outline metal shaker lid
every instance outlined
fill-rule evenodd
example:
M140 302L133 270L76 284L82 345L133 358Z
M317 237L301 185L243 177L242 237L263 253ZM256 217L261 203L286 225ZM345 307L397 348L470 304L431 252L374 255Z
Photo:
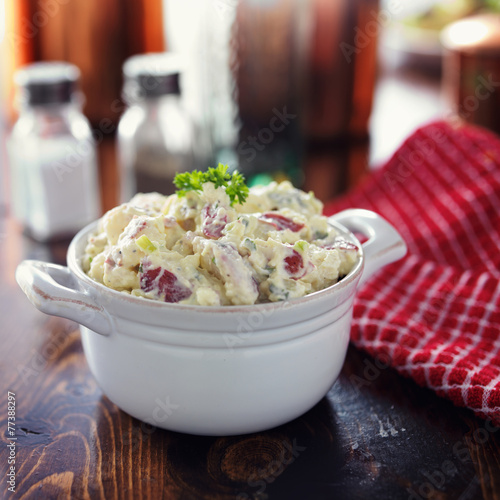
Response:
M180 94L179 79L179 75L181 71L181 63L178 55L171 53L150 53L133 56L126 60L123 67L123 71L125 78L124 92L127 99L134 99L141 98L156 97L168 94Z
M14 80L20 91L20 99L23 104L32 105L38 105L61 104L71 102L74 93L80 76L80 71L74 64L63 62L50 61L52 62L40 62L27 65L20 69L15 73Z

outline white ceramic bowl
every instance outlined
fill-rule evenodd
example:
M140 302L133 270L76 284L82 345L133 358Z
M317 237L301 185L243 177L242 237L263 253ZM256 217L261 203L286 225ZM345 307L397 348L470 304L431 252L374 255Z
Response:
M89 225L76 235L68 250L67 267L35 261L24 261L18 267L15 278L31 302L42 312L71 319L81 324L82 343L88 364L104 393L120 408L136 418L165 429L203 435L229 435L261 431L287 422L306 412L324 397L340 373L348 346L353 301L358 285L382 266L401 258L406 252L406 245L394 228L376 213L353 208L333 216L328 220L346 239L361 247L359 262L345 278L328 288L301 298L284 302L241 306L206 307L164 303L128 295L108 288L90 279L81 269L81 260L89 233L95 231L96 223ZM368 239L362 246L350 230L364 233Z

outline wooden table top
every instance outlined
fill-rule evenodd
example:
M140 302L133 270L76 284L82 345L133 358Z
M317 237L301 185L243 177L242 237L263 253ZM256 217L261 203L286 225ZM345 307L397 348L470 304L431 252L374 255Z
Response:
M199 437L152 428L121 411L105 397L90 373L83 354L78 327L72 321L43 315L29 303L14 280L14 269L23 258L35 258L64 264L66 247L65 243L49 246L38 244L23 236L15 222L5 215L0 219L0 314L2 321L0 332L0 423L2 444L0 455L0 498L43 499L142 499L282 499L383 498L500 499L500 432L488 422L478 419L468 410L458 408L352 347L340 377L323 400L303 416L285 425L262 433L230 437ZM8 446L8 392L15 401L14 456ZM15 495L8 491L8 461L15 456Z

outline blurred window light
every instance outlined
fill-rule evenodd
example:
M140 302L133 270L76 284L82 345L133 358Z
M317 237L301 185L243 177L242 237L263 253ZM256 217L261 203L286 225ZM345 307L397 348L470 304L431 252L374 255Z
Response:
M487 25L482 20L474 19L466 20L450 26L448 32L448 39L457 46L467 46L479 42L489 35L490 31Z
M439 3L439 0L420 0L416 2L413 0L381 0L380 5L382 10L388 11L392 15L394 20L400 20L412 16L417 16L428 10L438 3Z
M275 6L278 2L278 0L247 0L247 4L251 6L265 8L271 8Z
M4 0L0 0L0 43L2 43L5 33L6 20L5 7L5 2Z

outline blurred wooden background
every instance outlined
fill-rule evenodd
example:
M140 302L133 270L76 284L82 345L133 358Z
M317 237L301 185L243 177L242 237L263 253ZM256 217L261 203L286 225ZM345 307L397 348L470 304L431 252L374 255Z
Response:
M6 94L10 96L9 103L13 102L12 74L16 69L31 62L50 60L60 60L70 62L78 66L81 72L81 87L86 99L84 110L92 124L98 124L101 119L107 118L116 123L120 114L112 103L121 96L122 78L122 64L127 57L139 53L165 50L162 10L162 0L6 0L6 50L4 65L7 74L2 75L7 84ZM15 112L12 106L9 111L12 117Z

